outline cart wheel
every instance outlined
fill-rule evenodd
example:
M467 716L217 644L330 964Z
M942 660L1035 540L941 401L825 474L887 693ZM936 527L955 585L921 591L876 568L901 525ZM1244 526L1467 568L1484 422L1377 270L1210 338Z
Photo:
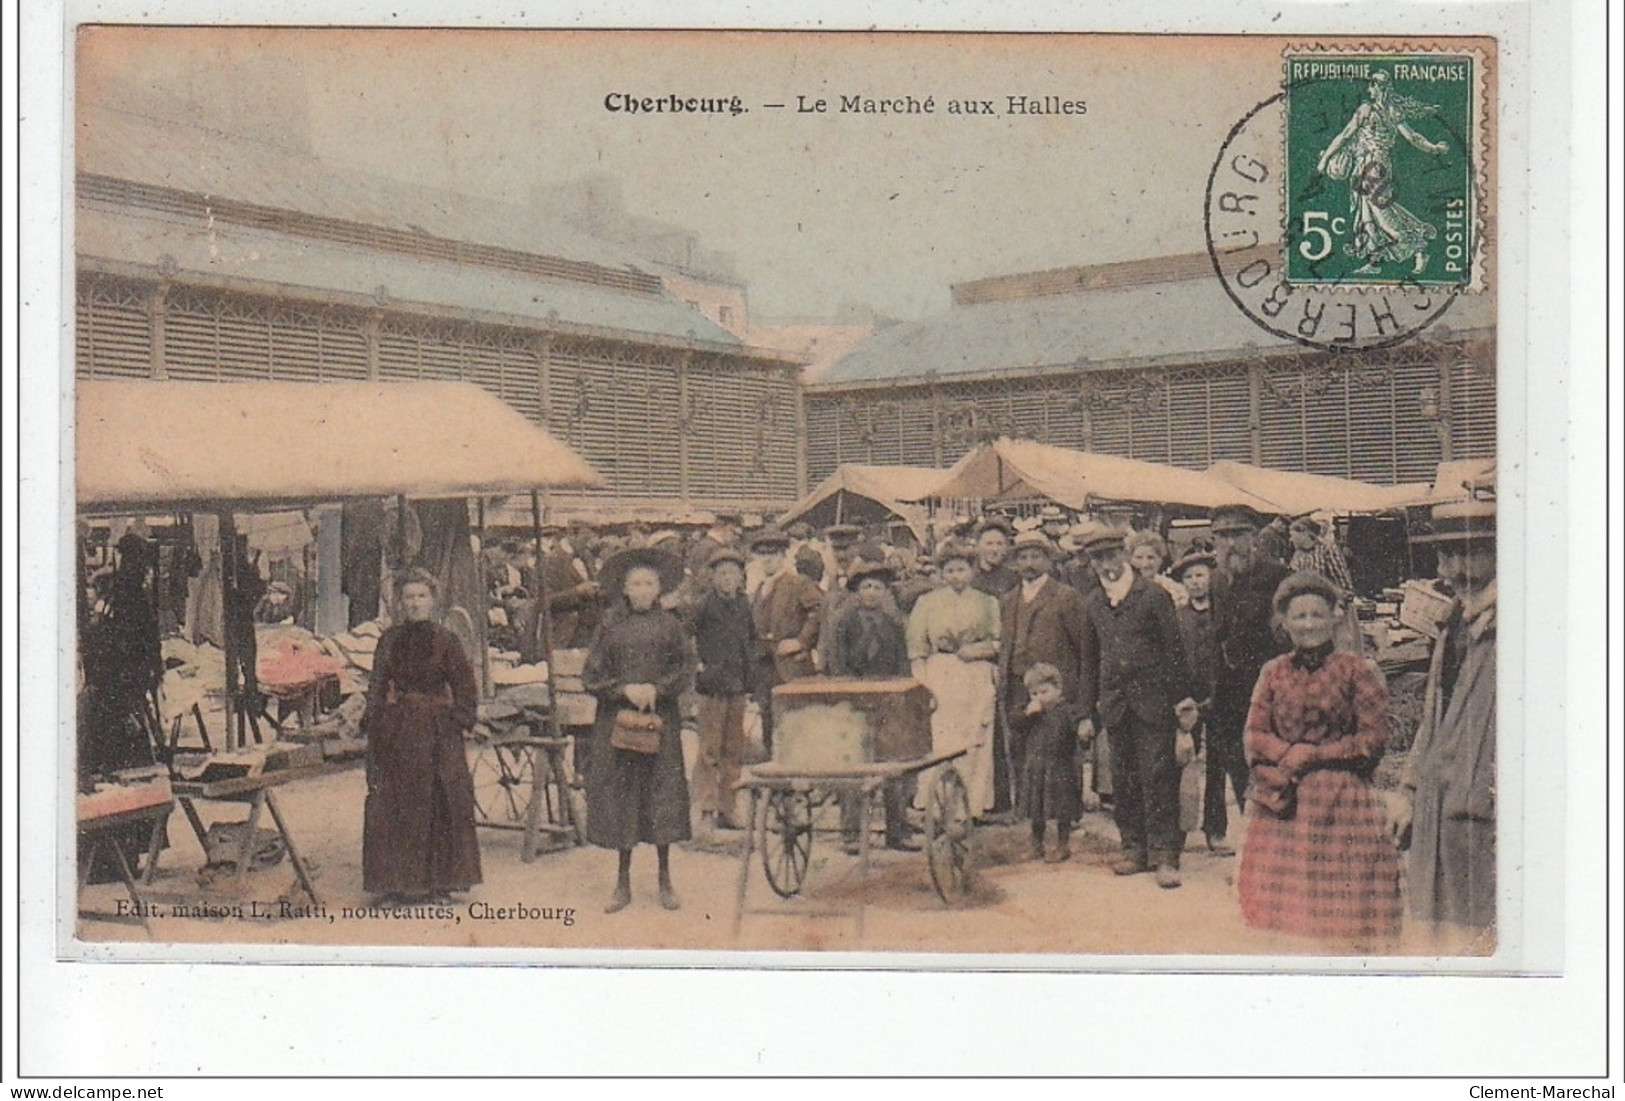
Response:
M770 886L782 898L789 899L799 892L807 874L812 842L812 808L809 794L791 791L775 791L768 797L762 829L761 846L764 871Z
M930 875L935 889L944 902L952 902L964 896L969 886L971 858L970 841L973 828L967 789L958 772L949 765L941 770L930 787L924 819Z
M498 744L482 746L471 765L477 820L492 823L523 824L533 791L533 762L531 754L522 747L508 747Z

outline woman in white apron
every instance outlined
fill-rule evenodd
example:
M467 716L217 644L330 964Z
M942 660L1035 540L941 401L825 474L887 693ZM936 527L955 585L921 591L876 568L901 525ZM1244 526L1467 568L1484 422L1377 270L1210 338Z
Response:
M931 723L934 754L969 749L955 764L967 784L972 817L979 817L994 806L993 729L996 701L996 661L999 650L1000 611L997 600L971 586L976 574L976 551L971 545L951 540L938 549L936 560L945 585L918 598L907 624L907 638L913 676L930 689L936 701ZM932 775L928 773L917 788L928 793Z

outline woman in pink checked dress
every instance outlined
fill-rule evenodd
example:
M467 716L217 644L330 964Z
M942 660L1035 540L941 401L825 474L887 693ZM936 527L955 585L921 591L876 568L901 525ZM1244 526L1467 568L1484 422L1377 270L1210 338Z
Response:
M1276 593L1274 606L1295 648L1264 666L1255 688L1246 729L1252 807L1238 875L1238 888L1244 919L1251 926L1369 950L1399 932L1401 915L1398 854L1386 828L1386 813L1370 779L1387 745L1387 695L1380 677L1357 655L1332 650L1337 592L1319 575L1301 573L1288 576Z

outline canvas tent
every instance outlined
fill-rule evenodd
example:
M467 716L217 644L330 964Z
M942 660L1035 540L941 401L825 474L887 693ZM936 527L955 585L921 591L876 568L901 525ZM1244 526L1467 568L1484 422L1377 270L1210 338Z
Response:
M455 382L338 383L230 383L81 381L76 384L76 497L81 509L180 509L226 502L283 503L404 495L420 498L507 494L547 486L599 485L600 477L578 454L497 398L472 384Z
M1253 492L1279 505L1289 514L1300 515L1312 512L1353 513L1376 513L1402 508L1427 492L1426 484L1408 484L1396 486L1381 486L1343 478L1262 468L1239 462L1225 460L1211 464L1206 473L1233 486Z
M1469 484L1495 479L1496 460L1487 458L1441 462L1437 468L1435 477L1431 487L1424 487L1423 492L1413 497L1408 503L1417 506L1461 500L1471 495Z
M1203 513L1221 505L1244 504L1269 514L1285 511L1282 506L1258 494L1203 473L1131 459L1065 449L1026 440L1003 438L966 454L947 474L935 495L946 498L973 498L990 501L1044 498L1075 510L1106 503L1142 503L1160 505L1172 512Z
M917 539L926 540L927 509L919 503L935 495L947 472L936 468L843 464L810 493L795 504L779 519L782 525L801 520L818 527L841 523L880 523L896 518L906 523Z

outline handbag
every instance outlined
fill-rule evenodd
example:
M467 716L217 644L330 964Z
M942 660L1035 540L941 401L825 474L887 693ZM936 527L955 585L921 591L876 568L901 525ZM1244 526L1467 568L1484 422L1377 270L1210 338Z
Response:
M611 732L610 743L614 748L647 755L658 754L665 723L658 714L623 707L616 713Z

